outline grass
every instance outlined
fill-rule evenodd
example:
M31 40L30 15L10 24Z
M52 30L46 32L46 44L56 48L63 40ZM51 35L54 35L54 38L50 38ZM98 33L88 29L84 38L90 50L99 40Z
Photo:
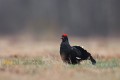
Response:
M11 66L20 65L24 66L28 65L43 66L47 66L47 64L60 64L60 62L54 61L52 61L52 60L48 62L44 60L40 57L36 57L32 58L26 57L27 58L22 59L24 58L12 58L2 59L1 62L1 67L4 66ZM120 67L120 59L116 59L104 60L98 60L97 58L97 64L95 65L92 65L90 61L84 61L80 64L76 65L68 65L72 67L73 67L73 68L77 66L82 67L87 67L92 68L94 66L94 68L99 68L100 69L105 68L103 69L108 68L115 68ZM68 64L62 63L66 65Z
M96 65L92 65L90 61L83 61L81 64L77 65L69 65L52 59L47 60L43 59L40 57L29 58L29 57L24 58L18 57L20 58L11 58L3 59L0 66L0 73L2 73L11 79L11 80L14 79L10 76L7 76L6 74L14 75L15 78L17 73L18 79L21 75L25 75L28 80L30 76L31 77L35 78L38 77L38 79L42 79L40 78L46 79L46 80L50 78L51 80L55 78L55 80L63 79L75 79L84 78L82 79L85 80L91 80L88 78L95 79L99 79L98 80L102 79L104 80L110 78L108 77L112 77L112 78L108 80L112 80L114 78L115 80L119 80L120 79L119 75L120 76L119 72L120 70L120 59L101 60L97 60L97 64ZM89 77L87 78L85 78L83 77ZM98 76L93 76L96 75ZM24 78L19 78L22 79ZM38 76L39 74L39 78ZM0 77L2 77L1 75ZM100 77L101 75L101 79ZM30 79L32 80L32 78ZM63 78L60 78L61 77Z
M87 41L83 39L81 39L81 41L85 48L92 53L93 57L97 60L97 64L96 65L92 65L90 61L84 61L79 65L69 65L62 62L60 57L59 54L59 42L53 41L42 41L38 42L30 41L22 41L16 40L14 41L10 39L1 39L0 44L0 79L3 80L81 80L79 79L86 80L120 80L120 73L119 75L120 69L120 50L119 43L116 41L113 42L109 41L111 44L107 43L104 43L104 40L97 40L97 39L93 41L90 39ZM74 40L71 40L76 42L72 42L70 43L80 44L82 44Z

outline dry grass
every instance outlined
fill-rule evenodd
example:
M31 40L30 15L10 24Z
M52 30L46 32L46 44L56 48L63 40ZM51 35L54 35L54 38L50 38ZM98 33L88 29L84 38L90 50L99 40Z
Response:
M90 51L97 61L97 65L93 65L89 62L91 61L84 61L80 64L82 65L68 65L63 63L60 58L59 53L59 48L60 40L52 41L45 41L41 40L39 41L35 41L31 39L23 40L24 39L8 38L1 38L0 41L0 80L81 80L120 80L120 73L119 75L120 69L120 49L119 44L120 46L119 40L115 39L105 40L107 39L100 39L95 38L94 40L92 39L82 39L74 38L76 39L71 39L71 43L77 44L81 44L89 51ZM78 41L79 39L80 41L80 42Z

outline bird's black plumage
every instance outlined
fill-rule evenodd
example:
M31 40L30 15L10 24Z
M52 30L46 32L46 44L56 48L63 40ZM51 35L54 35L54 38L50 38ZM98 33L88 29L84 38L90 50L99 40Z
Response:
M69 43L68 38L66 34L62 35L62 41L60 47L60 54L63 61L70 64L79 64L80 62L80 61L89 59L90 61L91 59L92 64L95 64L96 62L91 55L91 54L81 47L79 46L71 46Z

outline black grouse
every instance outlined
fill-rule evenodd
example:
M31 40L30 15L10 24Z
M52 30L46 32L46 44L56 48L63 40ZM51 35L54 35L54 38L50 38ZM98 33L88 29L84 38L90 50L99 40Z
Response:
M91 64L96 64L95 58L94 60L90 53L86 51L86 50L79 46L71 46L69 43L68 37L67 34L63 34L61 40L62 38L62 41L60 47L60 55L63 61L64 62L70 64L78 64L83 60L89 60L93 63Z

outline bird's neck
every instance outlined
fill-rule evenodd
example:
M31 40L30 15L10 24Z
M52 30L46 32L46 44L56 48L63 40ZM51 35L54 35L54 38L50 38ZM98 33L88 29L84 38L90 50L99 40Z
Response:
M68 53L71 49L71 45L70 47L69 41L65 41L63 42L64 41L61 42L60 51L62 53Z
M70 45L69 42L69 40L67 40L64 42Z
M61 44L61 46L64 46L71 47L69 43L69 40L65 40L67 41L62 41Z

